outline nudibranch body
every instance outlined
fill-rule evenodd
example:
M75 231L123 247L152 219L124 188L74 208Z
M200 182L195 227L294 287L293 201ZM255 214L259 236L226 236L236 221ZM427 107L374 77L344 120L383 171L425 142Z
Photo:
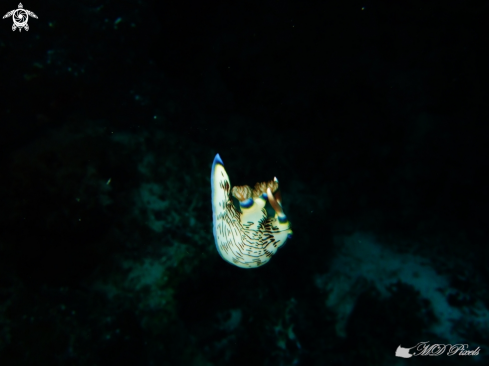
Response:
M230 181L219 154L214 157L211 173L211 180L213 219L213 232L217 249L221 257L228 262L242 268L255 268L266 264L270 259L292 234L289 222L282 209L278 183L276 178L269 182L257 183L253 190L248 186L237 186L231 189ZM265 208L267 200L275 211L274 217L269 217ZM239 211L234 205L231 195L239 201Z

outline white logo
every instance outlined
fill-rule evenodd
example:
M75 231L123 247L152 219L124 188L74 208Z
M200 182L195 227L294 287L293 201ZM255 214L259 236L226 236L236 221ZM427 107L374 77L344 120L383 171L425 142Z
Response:
M18 8L9 12L3 16L3 19L12 16L13 20L13 24L12 29L14 32L18 27L19 33L23 27L27 32L29 29L29 27L27 23L28 21L29 16L33 17L37 19L38 17L31 11L24 9L22 3L19 3Z
M429 342L419 342L416 346L409 348L404 348L399 345L396 350L395 357L410 358L413 356L439 356L445 353L446 350L446 356L452 356L456 355L461 356L475 356L479 355L480 347L474 350L469 350L467 344L457 344L453 345L449 344L436 344L430 345ZM417 350L412 353L408 352L414 348Z
M407 358L411 358L412 356L413 355L409 353L410 348L411 349L415 347L409 348L404 348L399 345L397 349L396 350L395 356L398 357Z

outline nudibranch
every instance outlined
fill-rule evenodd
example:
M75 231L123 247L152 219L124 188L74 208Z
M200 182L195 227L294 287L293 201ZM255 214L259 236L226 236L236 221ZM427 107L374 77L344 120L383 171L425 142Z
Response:
M289 222L282 208L278 182L277 178L269 182L257 183L253 190L248 186L235 186L231 191L231 184L222 160L218 153L214 159L211 172L211 182L213 217L213 232L217 249L220 255L225 261L242 268L255 268L266 264L276 252L292 235ZM267 199L275 213L273 217L269 217L266 208ZM231 194L239 203L239 209L234 204Z

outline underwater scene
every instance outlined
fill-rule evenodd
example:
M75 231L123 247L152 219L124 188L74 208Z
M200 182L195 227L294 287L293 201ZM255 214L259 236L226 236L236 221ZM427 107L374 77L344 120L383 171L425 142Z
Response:
M76 2L48 0L24 2L1 1L0 44L1 103L0 121L0 366L262 366L320 366L489 365L489 133L487 33L488 2L451 1L379 2L299 0L217 1L84 0Z

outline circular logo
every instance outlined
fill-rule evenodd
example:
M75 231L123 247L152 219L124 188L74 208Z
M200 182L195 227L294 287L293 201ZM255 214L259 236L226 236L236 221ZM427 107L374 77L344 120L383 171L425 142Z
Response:
M28 13L23 9L16 9L12 15L13 21L15 25L16 26L20 28L24 27L27 24L28 20Z

